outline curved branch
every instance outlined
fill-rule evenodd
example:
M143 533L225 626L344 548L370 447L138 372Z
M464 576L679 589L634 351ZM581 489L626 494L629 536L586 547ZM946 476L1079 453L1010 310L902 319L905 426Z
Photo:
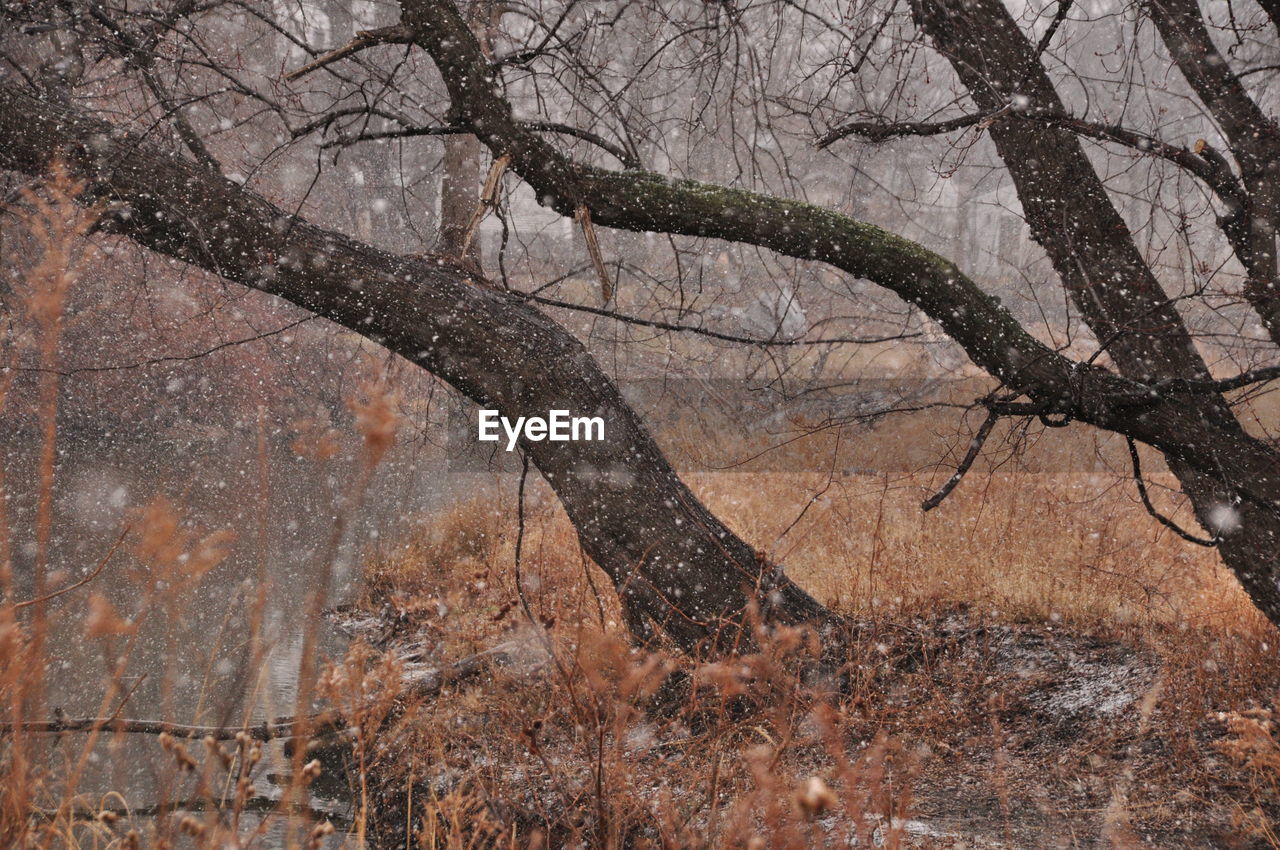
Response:
M594 132L558 122L534 121L520 121L520 125L530 130L566 135L589 143L606 151L629 169L639 169L641 165L637 158L625 149ZM363 142L407 138L472 134L471 127L443 125L442 126L408 127L402 129L364 133L353 136L342 136L322 143L321 148L345 147Z
M13 604L14 611L46 602L82 587L95 579L103 570L110 561L127 535L130 527L126 525L115 542L92 571L74 583L36 598Z
M79 367L63 370L49 370L39 367L15 367L15 371L26 372L37 372L52 371L60 377L69 377L81 374L131 370L169 363L189 362L207 357L226 349L264 340L287 332L292 329L315 319L315 315L308 315L271 330L262 332L251 336L223 342L198 352L184 355L170 355L127 363L85 367Z
M1241 187L1225 160L1204 156L1205 148L1195 151L1165 142L1154 136L1117 125L1089 121L1052 110L1031 110L1023 113L1015 113L1017 117L1040 121L1098 141L1114 142L1139 152L1164 159L1184 169L1202 180L1225 201L1238 201L1242 195Z
M585 204L597 224L628 230L698 236L756 245L793 258L822 261L888 288L933 319L975 362L1013 391L1029 396L1040 413L1062 415L1139 439L1232 488L1264 510L1274 512L1273 494L1280 491L1280 475L1272 449L1224 420L1224 427L1206 430L1206 420L1175 394L1135 415L1132 407L1111 403L1150 392L1143 383L1090 365L1072 362L1031 335L1011 313L948 260L898 235L814 205L697 181L674 179L643 171L619 173L575 163L520 125L492 77L489 64L454 5L446 0L401 0L404 21L415 31L414 41L432 56L450 94L452 114L469 126L495 155L511 154L513 168L534 190L540 201L568 217ZM1169 362L1193 356L1174 335L1167 340ZM1115 316L1146 315L1147 304L1134 304L1131 292L1128 303ZM989 104L991 111L1000 112L1004 104Z
M406 44L411 42L411 34L406 27L398 24L371 30L360 30L346 45L318 56L310 62L284 75L284 81L293 82L321 68L374 46L389 44Z
M1200 538L1186 531L1173 521L1158 511L1151 502L1142 473L1139 453L1136 445L1132 438L1127 437L1126 441L1131 461L1133 477L1142 502L1148 514L1163 526L1169 529L1182 539L1193 544L1209 548L1213 548L1218 546L1220 539L1216 536L1212 538Z
M965 455L955 472L937 492L922 502L921 511L927 512L939 506L960 482L975 462L994 427L1000 418L1000 414L993 409L988 411L987 416L972 439Z

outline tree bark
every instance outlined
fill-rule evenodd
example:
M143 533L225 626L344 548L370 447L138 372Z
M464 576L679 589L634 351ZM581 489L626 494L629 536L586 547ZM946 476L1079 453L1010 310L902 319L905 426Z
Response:
M479 140L472 134L451 134L445 136L440 192L441 204L439 252L447 256L462 257L477 267L481 266L483 257L478 233L471 234L468 245L468 233L479 202L479 191L484 178L481 160L482 146ZM493 46L502 10L493 0L468 0L464 4L471 29L487 61L492 59Z
M765 621L833 627L841 622L718 520L681 481L616 387L574 336L518 296L468 282L475 273L415 256L396 256L293 217L236 184L74 109L47 103L11 85L0 83L0 167L32 174L42 174L55 151L89 184L88 198L111 199L114 210L102 224L148 248L276 296L347 327L435 373L482 406L496 408L506 417L543 416L553 408L605 418L605 441L521 442L521 447L560 497L587 553L610 576L628 614L629 624L644 638L660 632L688 653L720 651L751 641L743 622L750 607L757 607Z
M1145 261L1075 135L1067 129L1036 121L997 120L988 130L1013 180L1034 239L1044 248L1083 318L1124 376L1141 381L1204 377L1209 373L1180 315ZM1066 111L1031 44L1000 0L913 0L913 15L950 63L981 112L994 112L1014 103L1014 108L1060 114ZM1239 500L1232 476L1215 474L1180 451L1165 451L1166 461L1183 486L1201 523L1219 535L1221 555L1256 603L1274 622L1280 622L1280 515L1276 508L1280 490L1261 491L1262 499ZM1186 400L1185 427L1202 431L1199 450L1216 462L1228 452L1227 441L1245 433L1221 395ZM1247 475L1271 476L1280 464L1280 452L1263 452ZM1227 83L1217 80L1202 87L1226 98ZM1254 300L1265 320L1272 294ZM1194 0L1159 0L1164 3L1194 4Z
M1255 102L1212 39L1196 0L1156 0L1145 7L1181 74L1221 128L1240 173L1241 201L1238 208L1228 209L1220 222L1246 272L1245 295L1272 339L1280 346L1280 274L1277 263L1277 234L1280 230L1280 127ZM1280 4L1274 2L1266 8L1280 26L1276 13ZM1202 156L1212 156L1216 153L1206 144Z
M473 237L469 245L464 245L468 229L479 200L479 189L481 181L481 144L472 134L445 135L440 190L440 234L438 252L446 256L464 257L479 268L480 262L479 238Z

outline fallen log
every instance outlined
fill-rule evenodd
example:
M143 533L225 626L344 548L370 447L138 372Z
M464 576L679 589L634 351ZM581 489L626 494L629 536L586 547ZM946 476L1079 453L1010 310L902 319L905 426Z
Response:
M160 735L167 734L176 738L230 740L242 735L261 741L294 737L302 731L309 735L338 733L348 728L347 720L337 712L327 710L305 715L284 716L250 725L224 726L183 724L167 721L113 717L95 718L64 718L0 723L0 737L17 729L34 734L55 734L109 730L116 733ZM471 679L493 666L509 666L514 659L525 654L522 640L509 640L440 668L413 671L402 679L401 699L422 700L436 698L445 687Z

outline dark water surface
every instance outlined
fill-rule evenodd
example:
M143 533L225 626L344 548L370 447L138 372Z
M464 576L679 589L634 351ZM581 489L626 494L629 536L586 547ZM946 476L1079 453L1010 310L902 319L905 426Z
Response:
M257 720L293 712L306 628L307 599L327 571L332 577L329 606L349 601L359 590L361 561L395 545L413 521L439 504L446 494L447 480L438 451L410 444L397 446L379 469L359 506L344 508L355 478L356 440L349 439L339 455L327 461L299 458L283 437L270 442L262 454L255 433L190 429L150 439L118 439L106 434L60 435L50 570L62 572L50 588L65 586L90 573L129 524L133 531L95 581L50 603L48 710L69 717L97 716L118 647L84 635L90 592L105 594L123 617L132 617L141 603L137 571L145 568L136 551L140 507L164 498L200 535L228 528L235 535L227 558L197 583L174 594L172 603L152 607L142 622L123 685L130 694L120 717L209 725L238 725L248 706ZM123 795L108 806L142 809L184 797L190 783L176 782L171 759L150 735L127 735L114 743L107 734L95 750L81 788L86 805L97 805L108 790ZM3 440L12 543L20 598L29 598L35 536L37 438L12 432ZM262 634L270 648L267 663L253 670L248 663L253 608L265 587ZM281 746L272 746L255 787L260 795L280 792L265 777L288 772ZM71 733L51 748L54 766L77 757L85 736ZM317 631L321 657L341 656L343 639L325 621ZM342 510L350 511L346 532L334 558L327 557L337 517ZM313 799L313 806L341 816L348 806L341 798Z

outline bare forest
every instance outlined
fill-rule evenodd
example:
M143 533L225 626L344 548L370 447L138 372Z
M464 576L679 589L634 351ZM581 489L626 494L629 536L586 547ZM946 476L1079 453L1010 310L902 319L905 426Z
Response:
M1280 13L1271 0L0 0L0 845L55 850L182 848L1280 848Z

